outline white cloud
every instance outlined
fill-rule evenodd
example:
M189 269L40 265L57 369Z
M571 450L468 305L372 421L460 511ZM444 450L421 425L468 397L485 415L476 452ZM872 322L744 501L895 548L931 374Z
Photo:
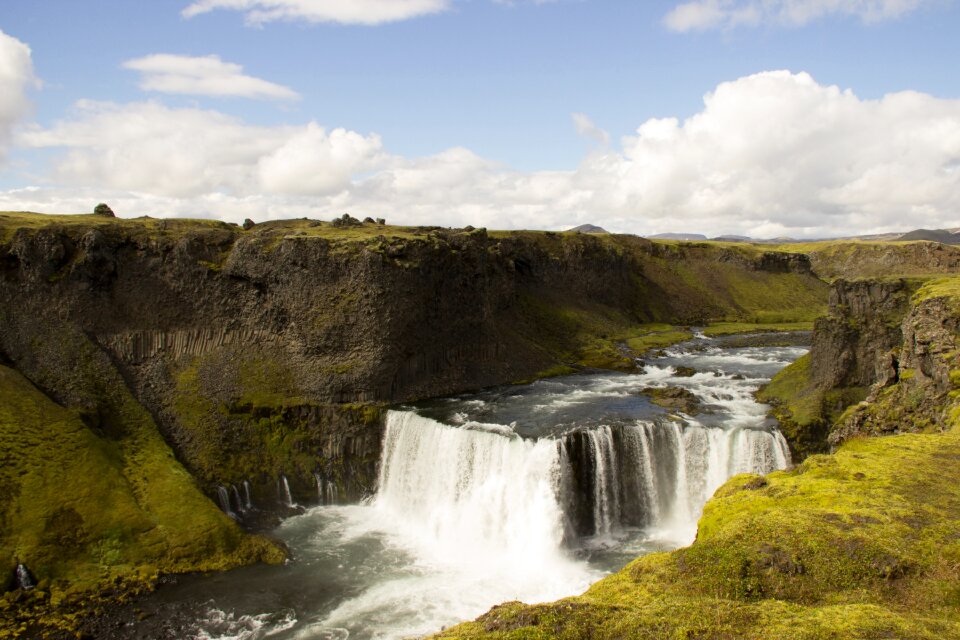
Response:
M219 97L239 97L259 99L293 100L299 98L296 92L287 87L244 74L242 66L222 61L218 55L190 56L167 54L155 54L123 62L123 67L140 72L142 76L139 86L145 90L165 93Z
M99 185L106 188L151 193L166 197L189 198L215 192L246 196L257 193L316 194L347 187L353 174L372 167L380 150L380 139L338 129L329 134L312 122L305 126L257 127L215 111L196 109L172 109L154 102L118 104L84 101L77 105L73 119L60 122L48 129L34 129L21 135L22 145L38 148L66 148L66 153L57 160L51 171L51 181L75 185Z
M24 43L0 30L0 160L3 160L14 125L29 111L30 105L27 94L29 88L38 84L34 75L30 48Z
M444 11L450 7L450 0L196 0L181 12L186 19L219 9L225 9L243 12L247 23L257 25L275 21L288 21L301 20L314 23L332 22L337 23L373 25L403 20Z
M300 195L315 195L336 192L348 186L353 176L375 168L383 160L381 139L377 136L363 136L355 132L339 128L329 133L315 123L311 123L288 138L280 147L258 160L258 176L263 189L270 192Z
M121 215L204 215L233 221L302 216L329 218L347 211L355 215L385 217L393 223L489 226L493 228L564 228L589 221L612 230L645 234L669 231L803 237L853 234L921 227L960 227L960 102L908 91L875 100L862 100L848 90L818 84L808 74L774 70L723 83L705 96L701 111L688 119L649 119L616 146L593 149L573 171L517 172L458 147L421 159L389 154L378 137L339 129L328 131L316 124L259 128L211 110L171 109L151 102L122 105L84 102L68 120L21 135L23 146L64 148L44 187L0 193L0 209L38 209L48 211L86 211L95 201L108 200ZM589 119L580 119L581 130L591 132Z
M897 18L914 11L924 5L931 5L940 0L693 0L675 6L664 18L664 24L671 30L680 32L699 31L717 28L729 29L741 26L757 26L763 24L796 27L805 25L815 20L834 15L855 17L866 23L873 23Z
M609 134L601 128L597 127L589 117L582 113L573 113L571 116L575 127L579 135L589 138L604 146L609 144Z

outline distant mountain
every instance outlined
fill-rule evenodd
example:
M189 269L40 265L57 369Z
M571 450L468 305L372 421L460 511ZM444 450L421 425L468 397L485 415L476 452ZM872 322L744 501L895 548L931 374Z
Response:
M681 240L696 241L703 240L707 240L706 236L702 234L684 233L662 233L653 235L646 236L647 238L656 239Z
M748 236L734 235L722 235L711 239L715 241L732 242L749 242L753 240Z
M584 224L567 230L570 232L575 232L595 234L606 234L610 233L601 227L590 224Z
M946 244L960 244L960 235L946 229L928 230L930 229L918 229L904 234L899 237L899 240L925 240L938 242Z

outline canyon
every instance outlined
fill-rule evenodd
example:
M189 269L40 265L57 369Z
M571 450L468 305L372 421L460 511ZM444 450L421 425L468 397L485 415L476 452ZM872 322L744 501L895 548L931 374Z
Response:
M901 526L865 509L809 523L806 511L775 546L765 538L734 546L744 518L779 529L791 511L782 494L827 491L827 484L865 473L879 482L897 439L862 440L861 436L918 431L897 464L911 499L930 483L924 456L954 456L957 310L954 278L960 251L933 243L827 243L803 247L651 241L631 236L390 227L373 223L344 228L309 219L263 223L247 229L212 221L99 218L0 213L0 389L3 395L0 547L12 584L18 565L28 567L38 587L2 604L14 629L71 630L119 595L148 589L165 575L284 560L284 546L258 533L300 504L356 502L376 490L388 409L409 402L579 371L636 369L635 359L712 323L813 328L812 351L777 376L759 397L772 404L798 467L768 479L736 477L708 504L693 547L645 557L594 587L583 598L530 608L511 603L448 635L520 634L530 626L558 635L617 633L610 612L637 606L636 629L679 629L699 607L724 606L718 629L750 629L782 599L799 619L831 600L850 607L865 626L877 606L892 629L912 638L957 626L946 613L916 622L896 608L922 591L932 612L950 606L958 585L946 523L956 520L956 495L940 495L922 544L946 548L943 558L895 553L872 537L875 529L897 541ZM653 619L640 595L665 584L686 603L673 622L666 619L671 600ZM792 547L806 539L840 540L854 551L855 568L818 543ZM855 587L882 594L849 604L842 597ZM265 507L255 521L242 513L245 501ZM762 495L769 523L749 498ZM878 492L875 504L905 498ZM826 473L823 487L804 480ZM827 575L830 560L840 568L839 577Z

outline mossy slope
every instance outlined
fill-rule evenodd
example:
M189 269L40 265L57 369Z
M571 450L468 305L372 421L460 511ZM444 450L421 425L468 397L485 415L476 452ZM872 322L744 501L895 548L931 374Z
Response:
M594 586L583 595L546 605L505 604L477 620L440 633L439 638L678 638L784 640L835 638L960 638L960 539L960 432L945 435L909 435L850 441L832 456L813 456L792 471L775 473L763 478L748 475L733 477L707 505L699 526L697 541L690 548L642 557Z
M133 402L122 409L128 412L122 437L109 438L90 429L75 412L56 404L13 369L0 365L0 438L5 460L0 471L0 553L9 576L16 561L26 564L41 584L37 605L56 605L113 583L116 579L150 582L160 573L223 569L259 560L282 561L284 553L265 539L245 534L198 491L189 474L178 464L145 411Z

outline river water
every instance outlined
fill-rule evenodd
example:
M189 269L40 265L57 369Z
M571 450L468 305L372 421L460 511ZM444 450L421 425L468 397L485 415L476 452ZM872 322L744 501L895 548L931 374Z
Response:
M764 473L790 465L787 444L751 394L772 375L805 352L805 347L729 347L702 337L646 359L643 373L585 373L436 400L388 412L377 494L363 505L314 507L284 521L273 533L290 547L293 560L281 567L255 566L213 576L184 578L160 590L143 604L154 636L227 640L288 639L399 638L428 633L484 613L493 605L509 600L548 601L578 593L638 555L691 543L704 502L728 477L741 472ZM694 393L701 406L695 416L653 405L641 390L648 387L679 387ZM694 375L678 376L677 367L692 367Z

